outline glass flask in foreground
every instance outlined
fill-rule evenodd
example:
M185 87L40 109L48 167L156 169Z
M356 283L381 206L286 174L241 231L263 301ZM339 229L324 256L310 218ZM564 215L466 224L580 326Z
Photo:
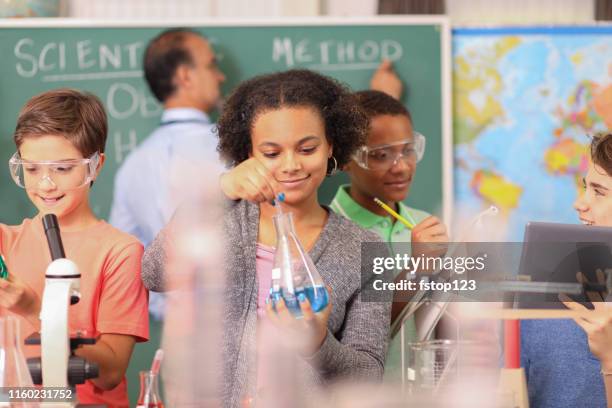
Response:
M20 387L24 387L31 390L33 387L33 382L23 353L21 348L20 321L15 316L5 316L0 318L0 406L23 407L39 407L38 403L30 401L18 401L7 403L1 401L8 401L10 396L11 389L16 389Z
M276 230L277 240L272 273L272 283L270 291L270 296L275 306L279 299L283 298L287 307L295 317L302 317L302 312L299 305L299 297L302 293L310 302L312 309L315 313L324 309L328 303L328 294L324 284L312 260L299 241L295 232L292 214L279 211L273 218L274 225Z

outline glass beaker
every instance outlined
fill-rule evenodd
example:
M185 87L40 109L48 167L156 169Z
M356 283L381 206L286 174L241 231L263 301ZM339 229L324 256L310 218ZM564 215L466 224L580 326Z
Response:
M277 237L276 248L272 273L272 283L270 291L270 296L275 306L278 299L283 298L287 307L295 317L301 317L302 313L299 304L299 296L303 294L310 302L313 312L318 312L324 309L328 303L328 294L324 284L312 260L302 246L295 232L292 213L278 213L273 219Z
M20 329L20 321L14 316L0 317L0 387L33 387L32 379L23 353L21 348Z
M137 408L163 408L164 406L159 394L158 375L150 370L139 372L140 380L140 391L137 404Z
M409 344L410 352L409 376L414 381L416 386L427 389L432 389L436 387L442 379L455 379L457 371L457 341L453 340L429 340Z
M5 390L20 387L33 387L33 382L23 353L21 347L20 322L18 318L13 316L0 317L0 387L2 387L0 394L9 392ZM38 404L33 402L19 401L4 404L0 402L0 406L25 407L38 407ZM1 395L0 400L1 401L8 401L9 395Z

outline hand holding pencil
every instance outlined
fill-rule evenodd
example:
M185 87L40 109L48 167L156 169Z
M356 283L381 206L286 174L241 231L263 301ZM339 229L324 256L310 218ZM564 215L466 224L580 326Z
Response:
M415 226L412 230L411 238L412 242L412 256L418 256L423 255L427 257L436 257L443 256L446 252L448 248L449 237L447 233L446 226L436 216L429 216Z
M412 256L419 256L421 255L435 257L445 255L448 245L438 245L449 243L449 237L445 225L436 216L429 216L419 223L414 220L410 214L407 214L410 219L401 215L381 200L377 198L374 198L375 203L381 207L398 221L402 223L411 230L412 252Z

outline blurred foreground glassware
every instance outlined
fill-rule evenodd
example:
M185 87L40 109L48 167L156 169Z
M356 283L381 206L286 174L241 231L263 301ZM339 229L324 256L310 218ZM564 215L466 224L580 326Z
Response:
M19 319L13 316L0 317L0 386L4 390L7 388L26 387L33 387L33 382L23 353L21 348L20 323ZM38 404L21 402L11 402L10 407L31 407L38 406ZM0 391L0 400L4 401L8 400L8 395L1 395L4 391ZM0 407L4 405L1 401Z
M164 406L159 394L158 375L151 370L139 371L140 379L140 392L137 404L137 408L163 408Z

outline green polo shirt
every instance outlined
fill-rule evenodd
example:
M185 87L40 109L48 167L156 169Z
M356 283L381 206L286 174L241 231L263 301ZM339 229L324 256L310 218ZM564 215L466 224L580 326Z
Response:
M392 243L404 243L411 242L411 231L402 222L395 222L389 217L379 215L371 212L355 202L348 192L350 185L342 185L339 188L330 206L334 212L338 213L351 220L363 228L377 233L385 242L389 243L392 253L395 253ZM417 225L431 214L409 207L399 201L399 214L403 217Z
M394 222L391 218L375 214L359 205L349 194L349 185L342 185L338 189L330 206L333 211L351 220L363 228L377 233L388 244L392 254L396 253L393 243L411 243L411 231L402 222ZM393 381L401 381L401 359L400 336L398 335L390 342L385 365L385 379ZM411 222L418 224L431 214L409 207L399 201L399 214ZM416 329L414 315L405 321L405 334L407 343L416 341Z

